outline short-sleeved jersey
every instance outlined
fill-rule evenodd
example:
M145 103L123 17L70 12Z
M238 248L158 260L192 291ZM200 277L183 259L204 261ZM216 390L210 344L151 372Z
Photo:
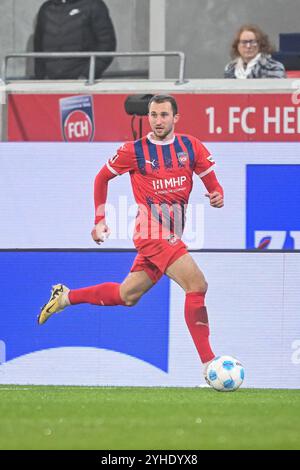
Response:
M193 172L201 178L213 170L214 162L207 148L196 138L189 135L175 134L171 142L162 142L151 139L151 134L141 139L133 142L128 142L119 148L116 154L107 163L108 168L114 175L120 175L126 172L130 173L132 187L135 199L139 207L139 215L147 214L149 220L154 218L162 226L168 221L171 233L176 233L174 226L174 218L180 218L182 229L184 225L185 211L193 185Z

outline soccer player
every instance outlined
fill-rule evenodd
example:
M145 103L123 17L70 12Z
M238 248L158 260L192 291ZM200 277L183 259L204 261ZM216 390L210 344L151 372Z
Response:
M49 301L41 310L38 320L40 325L46 322L49 317L70 305L86 303L102 306L112 306L117 305L132 306L165 274L181 286L185 293L185 320L204 367L204 376L207 366L215 356L210 346L208 317L205 302L207 283L203 274L188 251L181 239L184 225L186 208L192 187L193 172L201 179L207 190L207 195L213 208L223 207L223 190L216 177L214 170L214 161L205 146L195 137L175 133L175 126L179 119L176 100L171 95L154 95L149 102L149 121L152 132L139 140L125 143L103 167L96 177L94 189L95 211L95 224L91 236L97 244L102 244L110 233L105 218L105 206L107 195L108 181L129 171L133 191L138 207L134 237L134 243L138 253L129 274L121 284L109 282L80 289L70 289L61 284L54 286Z

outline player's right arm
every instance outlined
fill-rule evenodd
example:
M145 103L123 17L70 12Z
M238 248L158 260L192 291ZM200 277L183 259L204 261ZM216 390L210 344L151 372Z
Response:
M95 219L95 224L91 233L93 239L97 244L101 244L109 236L110 232L105 220L105 206L107 198L108 182L112 179L129 171L133 170L133 161L131 147L131 143L127 143L122 146L117 152L102 168L95 178L94 189Z
M105 164L97 175L95 179L94 186L94 193L95 215L95 224L92 230L91 235L93 239L97 244L101 244L108 237L110 232L109 228L106 223L105 218L105 206L107 198L108 184L109 181L116 176L110 172Z

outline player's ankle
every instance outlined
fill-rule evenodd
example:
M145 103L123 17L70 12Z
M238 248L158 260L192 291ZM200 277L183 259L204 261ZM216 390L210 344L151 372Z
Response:
M203 372L205 376L206 374L206 370L207 372L208 367L214 359L214 358L210 360L206 362L205 362L201 365L203 365Z
M61 297L61 298L62 307L64 308L70 305L71 305L71 303L69 299L69 290L68 292L64 292Z

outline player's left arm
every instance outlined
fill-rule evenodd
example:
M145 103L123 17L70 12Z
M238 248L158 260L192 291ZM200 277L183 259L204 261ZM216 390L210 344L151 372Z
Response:
M195 165L194 172L200 177L208 192L204 195L210 199L210 204L212 207L219 208L223 207L224 203L224 193L223 189L218 180L214 171L215 163L210 153L206 147L200 142L197 139L195 142L196 153L195 151Z
M216 208L220 208L224 206L224 192L222 187L218 181L214 171L212 170L211 172L201 178L208 192L204 196L209 197L211 206Z

